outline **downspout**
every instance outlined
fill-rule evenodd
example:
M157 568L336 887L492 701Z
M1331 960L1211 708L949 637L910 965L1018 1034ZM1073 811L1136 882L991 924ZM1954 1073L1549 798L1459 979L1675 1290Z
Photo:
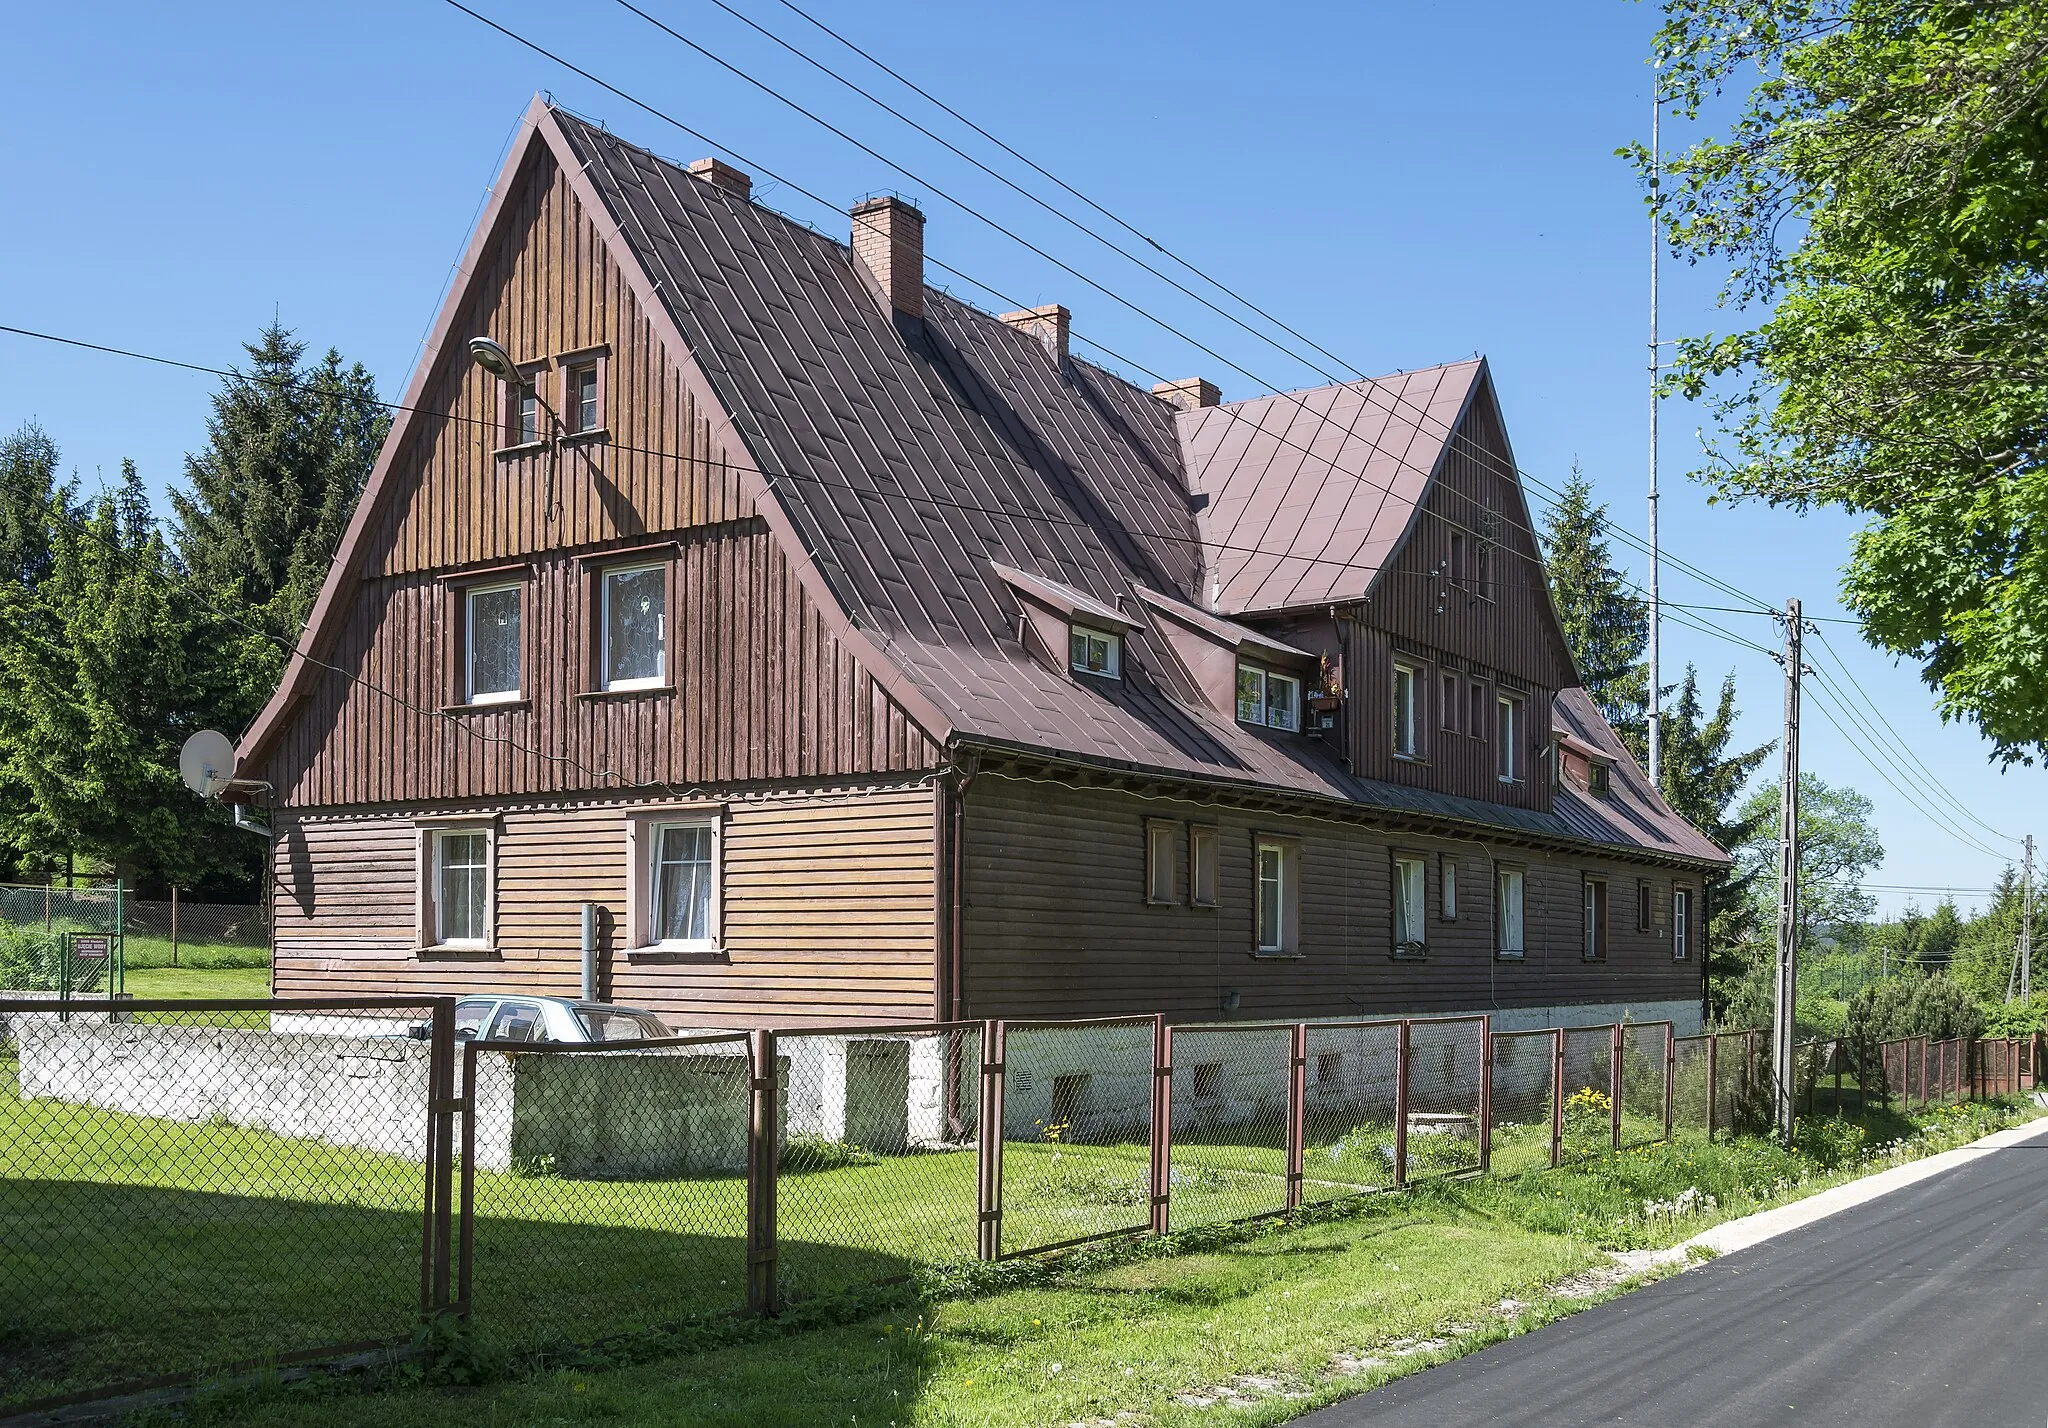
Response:
M977 774L977 762L973 754L966 754L959 760L959 771L950 784L949 872L946 989L947 1002L945 1020L962 1020L964 1004L963 978L964 974L965 836L966 799Z

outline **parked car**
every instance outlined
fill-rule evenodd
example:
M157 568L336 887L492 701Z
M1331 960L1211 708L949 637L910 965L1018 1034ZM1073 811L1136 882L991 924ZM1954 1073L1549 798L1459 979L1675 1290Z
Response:
M677 1034L654 1013L642 1008L550 997L519 995L465 997L456 1002L455 1035L460 1040L589 1043L669 1038ZM431 1034L429 1022L414 1025L412 1036L424 1040Z

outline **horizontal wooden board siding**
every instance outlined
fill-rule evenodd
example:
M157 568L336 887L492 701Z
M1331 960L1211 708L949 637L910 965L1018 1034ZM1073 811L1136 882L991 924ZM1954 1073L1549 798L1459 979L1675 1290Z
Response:
M1547 773L1537 751L1548 736L1551 699L1571 673L1549 631L1546 585L1536 543L1524 524L1525 509L1491 395L1483 391L1468 413L1400 552L1346 626L1343 670L1350 694L1351 759L1357 772L1368 777L1526 808L1548 809L1551 797ZM1527 699L1528 727L1522 750L1525 777L1516 785L1499 782L1492 728L1475 737L1469 730L1469 685L1481 681L1488 720L1501 682ZM1395 758L1391 741L1392 661L1397 651L1423 662L1418 704L1420 761ZM1448 575L1453 532L1472 542L1481 531L1493 535L1500 546L1491 554L1490 599L1452 583ZM1467 705L1457 713L1454 731L1444 731L1440 672L1456 670Z
M661 1011L679 1026L743 1027L853 1020L928 1021L934 1013L936 886L933 789L917 786L848 794L736 799L728 803L723 835L723 960L633 963L622 948L607 947L604 996ZM514 990L574 997L580 988L580 903L594 900L609 909L608 926L623 929L627 913L626 802L502 809L497 849L497 959L422 958L416 945L416 828L410 816L374 812L282 817L277 852L275 987L278 995L415 994Z
M1427 1013L1698 998L1698 961L1674 963L1668 933L1670 874L1597 857L1575 859L1494 847L1494 855L1527 868L1527 957L1519 963L1494 958L1492 863L1479 845L1097 790L1011 781L985 774L971 788L967 811L967 905L963 983L967 1016L1074 1016L1165 1011L1179 1019L1218 1019L1226 990L1240 993L1239 1018ZM1302 847L1302 958L1254 958L1252 848L1257 832L1297 837ZM1149 818L1211 824L1221 828L1219 900L1213 911L1187 905L1185 827L1176 833L1176 905L1155 907L1144 900L1144 821ZM1419 964L1391 959L1391 858L1396 847L1428 858L1429 957ZM1588 871L1608 873L1613 910L1608 959L1588 965L1580 952L1581 878ZM1634 879L1646 875L1658 891L1663 931L1635 932ZM1454 923L1441 919L1441 858L1458 863L1462 914Z
M561 555L533 561L522 616L527 628L526 708L440 712L456 690L458 650L449 630L460 592L428 575L365 581L331 662L362 677L320 674L267 767L283 803L303 807L517 796L639 785L697 785L915 770L936 766L941 751L848 652L808 597L778 542L756 520L683 533L671 586L669 653L675 691L586 698L594 637L591 588L574 560Z

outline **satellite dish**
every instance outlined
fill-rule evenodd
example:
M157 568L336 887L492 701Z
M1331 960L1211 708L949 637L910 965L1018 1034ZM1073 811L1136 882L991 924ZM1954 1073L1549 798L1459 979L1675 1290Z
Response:
M184 783L203 798L215 798L232 782L237 760L234 745L224 734L213 730L201 730L191 735L181 748L180 769Z

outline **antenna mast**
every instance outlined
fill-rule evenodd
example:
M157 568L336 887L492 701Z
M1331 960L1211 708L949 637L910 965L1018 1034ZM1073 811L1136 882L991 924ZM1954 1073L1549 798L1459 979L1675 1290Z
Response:
M1648 513L1649 561L1647 773L1652 788L1661 791L1661 737L1658 434L1659 335L1658 331L1661 189L1660 160L1661 72L1653 71L1651 203L1651 232L1648 367L1650 381L1648 473Z

